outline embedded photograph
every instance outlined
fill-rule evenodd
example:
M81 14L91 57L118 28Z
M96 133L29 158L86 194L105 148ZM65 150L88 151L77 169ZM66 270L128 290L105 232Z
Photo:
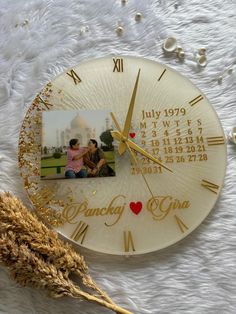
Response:
M109 110L57 110L53 111L43 111L42 116L41 170L41 179L45 180L56 179L77 179L115 176L115 161L113 139L110 132L112 123Z

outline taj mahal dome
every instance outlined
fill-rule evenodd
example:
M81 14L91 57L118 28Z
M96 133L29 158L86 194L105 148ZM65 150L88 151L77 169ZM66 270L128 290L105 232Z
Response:
M81 117L79 112L71 122L69 127L64 130L58 130L57 137L57 146L68 146L69 144L70 139L74 138L78 138L81 145L82 146L86 146L90 138L96 138L96 129L94 128L89 127L85 120Z

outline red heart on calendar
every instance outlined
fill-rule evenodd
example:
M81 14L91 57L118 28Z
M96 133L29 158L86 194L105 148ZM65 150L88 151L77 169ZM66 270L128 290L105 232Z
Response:
M129 133L129 135L132 139L133 138L136 136L136 133Z
M142 202L138 201L139 202L130 202L129 207L130 205L130 208L134 214L138 215L142 209Z

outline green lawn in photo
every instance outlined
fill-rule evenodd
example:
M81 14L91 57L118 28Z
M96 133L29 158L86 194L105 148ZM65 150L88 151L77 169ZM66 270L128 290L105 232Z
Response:
M105 153L104 151L105 158L110 167L115 171L115 160L114 151L106 151Z
M52 157L47 159L41 159L41 176L44 177L50 175L56 175L57 173L57 167L61 168L59 169L61 174L65 173L64 172L67 161L67 157L66 155L62 155L61 158L57 159L56 159ZM104 151L105 158L110 167L115 171L115 164L114 151L106 151L105 153ZM51 167L49 168L43 168L45 167Z
M60 173L62 174L64 173L64 169L66 165L67 161L67 157L66 155L62 155L61 158L57 159L53 158L53 157L46 159L41 159L41 176L56 175L57 173L57 167L59 166L63 166L61 167L60 168ZM42 168L44 167L54 167L52 168Z

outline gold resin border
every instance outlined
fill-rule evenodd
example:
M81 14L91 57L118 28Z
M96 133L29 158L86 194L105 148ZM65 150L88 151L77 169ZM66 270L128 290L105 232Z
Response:
M24 187L26 190L29 198L35 209L36 213L43 221L51 226L56 227L63 226L65 222L60 211L54 209L46 205L58 205L62 208L72 201L71 199L68 203L63 200L52 199L55 195L56 190L55 181L52 187L46 187L40 188L39 184L40 176L39 156L41 156L41 141L37 140L41 135L41 125L42 121L41 112L50 109L51 104L48 101L52 92L52 84L50 81L36 97L27 111L21 126L18 144L18 164Z

